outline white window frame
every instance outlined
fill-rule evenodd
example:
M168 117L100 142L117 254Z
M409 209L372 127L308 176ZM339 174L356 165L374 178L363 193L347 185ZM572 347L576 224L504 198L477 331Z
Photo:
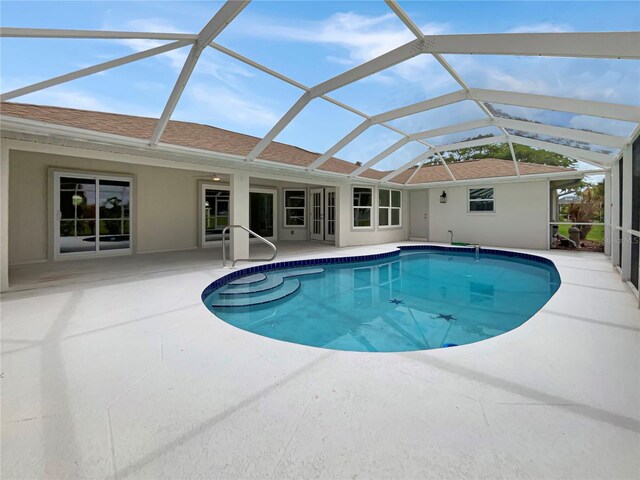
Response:
M467 190L467 215L495 215L496 211L496 190L494 186L476 186L474 187L469 187ZM479 189L491 189L493 192L492 198L490 200L493 202L493 209L485 211L477 211L471 210L471 204L477 202L484 201L488 201L489 199L471 199L471 190L477 190Z
M352 186L351 193L351 226L352 230L375 230L375 223L376 219L375 214L374 201L375 195L374 188L369 186L360 186L356 185ZM371 206L356 206L354 201L355 189L366 189L370 190L371 194ZM370 210L370 226L355 226L355 212L356 208L366 208Z
M378 213L377 211L378 227L381 229L398 229L403 227L402 214L402 202L403 204L402 192L401 190L386 188L378 188ZM389 192L389 206L384 206L380 205L380 200L381 198L380 193L383 189ZM380 210L384 209L387 210L387 218L390 224L386 225L380 224ZM400 207L393 207L392 197L392 192L398 192L400 195ZM395 225L391 223L392 219L392 214L391 216L393 210L398 210L399 214L398 216L399 220L399 224Z
M307 215L307 190L303 188L287 188L283 190L283 212L284 216L283 225L284 228L296 228L303 229L307 227L306 223ZM287 192L303 192L304 195L303 200L303 207L291 207L287 206ZM303 221L302 225L291 225L287 223L288 218L287 211L290 210L298 210L301 209L304 211L303 217Z

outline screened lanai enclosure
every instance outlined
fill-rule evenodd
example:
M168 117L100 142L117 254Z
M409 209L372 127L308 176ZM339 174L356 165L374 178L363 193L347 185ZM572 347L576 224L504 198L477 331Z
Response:
M567 24L572 12L558 7L558 23L527 25L526 10L538 7L531 3L496 19L492 7L475 7L463 15L465 32L452 31L438 2L387 2L202 2L171 17L169 9L150 4L115 4L99 29L82 18L84 6L60 3L57 8L70 10L48 25L47 5L39 12L5 10L2 29L2 127L6 140L24 141L29 136L60 136L59 146L78 142L108 145L134 155L197 159L202 166L296 175L324 188L334 182L365 185L365 190L353 196L349 213L358 217L352 228L373 226L367 186L404 191L466 185L479 182L548 179L560 185L588 178L592 185L602 183L601 215L584 220L559 215L559 199L550 194L545 236L552 247L555 232L594 222L607 256L637 288L640 188L637 138L640 130L640 34L633 27L638 15L630 10L630 29L602 21L603 31L575 31ZM18 112L15 101L154 118L152 126L119 130L98 119L63 120ZM218 240L230 217L229 188L203 190L206 201L204 241ZM113 229L111 248L128 248L128 214L118 208L118 220L86 216L62 227L76 229L75 242L97 235L90 221ZM268 193L253 189L250 200L254 213L248 221L264 236L273 238L276 211L283 217L296 211L293 203L281 210ZM173 120L209 125L251 136L247 146L222 145L206 134L166 133ZM378 204L383 226L401 226L399 193L392 191L396 203ZM490 168L479 162L472 173L460 171L462 165L485 158L502 159ZM300 155L279 151L284 143L298 147ZM7 212L3 211L3 239L8 237ZM534 169L531 164L559 167L557 171ZM3 242L2 265L8 264L7 242ZM297 210L310 208L304 199Z

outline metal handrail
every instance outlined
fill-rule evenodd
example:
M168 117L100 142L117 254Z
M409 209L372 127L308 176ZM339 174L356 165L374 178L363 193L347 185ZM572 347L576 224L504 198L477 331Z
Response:
M223 264L223 268L226 267L226 247L225 240L227 231L232 228L240 228L244 230L272 248L274 253L271 258L267 258L249 259L251 258L233 260L232 264L232 268L235 267L236 262L241 261L255 262L266 261L271 261L275 259L277 255L277 247L271 242L267 240L261 236L242 225L229 225L223 229L222 234L222 248Z

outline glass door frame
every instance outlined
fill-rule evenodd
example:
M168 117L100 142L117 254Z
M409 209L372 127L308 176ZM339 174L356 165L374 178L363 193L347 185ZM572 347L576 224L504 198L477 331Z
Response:
M331 242L335 242L335 233L337 226L338 219L336 217L337 208L336 201L337 198L336 189L332 187L328 187L324 189L324 237L325 241ZM333 220L333 227L334 235L329 234L329 223ZM333 199L333 205L329 205L329 199L331 196ZM333 210L333 218L328 214L332 208Z
M324 188L320 187L321 188L311 188L309 191L310 203L309 201L310 209L309 236L310 240L325 241L325 201ZM313 233L317 225L319 228L319 233Z
M215 183L202 182L200 188L200 192L198 205L200 210L199 214L200 218L200 244L201 248L221 246L221 239L207 241L206 236L206 210L205 206L206 196L206 190L214 190L229 191L229 225L231 221L231 194L229 185L222 185Z
M229 222L231 222L231 214L232 206L231 189L229 185L207 182L202 182L200 186L200 192L198 206L200 210L199 214L200 220L200 248L221 247L221 240L206 241L206 214L204 206L206 195L206 190L218 190L229 191L229 212L230 210ZM266 193L272 195L273 203L273 235L268 237L262 237L271 241L277 241L278 233L277 196L277 188L255 187L251 187L248 194L255 193ZM257 238L250 238L250 243L260 242ZM250 201L247 201L247 208L250 208Z
M52 228L53 261L84 258L131 255L133 251L135 226L134 176L125 175L81 172L73 170L56 170L52 171L53 189L52 187L53 202L52 219L53 223ZM60 253L60 223L61 219L60 198L60 181L62 177L82 178L94 180L96 187L96 214L95 223L96 249L92 251ZM123 181L129 182L129 248L100 250L100 227L99 184L100 180Z

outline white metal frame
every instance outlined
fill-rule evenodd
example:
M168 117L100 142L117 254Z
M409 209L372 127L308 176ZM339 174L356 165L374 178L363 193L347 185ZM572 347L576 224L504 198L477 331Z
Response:
M303 90L302 95L243 159L269 165L274 164L258 157L289 123L315 98L322 98L363 118L363 122L305 169L312 172L373 125L380 125L401 135L402 139L360 166L346 177L361 181L372 182L360 175L409 142L415 141L427 147L428 151L390 173L377 183L385 184L407 169L417 164L409 182L428 158L435 155L445 167L452 181L457 181L441 154L445 149L466 148L473 145L473 140L437 147L424 140L429 137L470 130L484 126L497 126L504 134L491 138L495 142L508 142L517 178L520 174L512 143L518 143L551 151L607 169L622 156L622 152L610 155L508 134L508 129L552 136L573 141L605 146L622 150L640 130L640 107L541 95L469 87L462 78L444 59L443 54L465 54L627 59L640 59L640 32L585 32L451 35L425 35L395 0L384 1L416 38L405 44L315 86L309 87L212 41L248 4L250 0L228 0L199 33L68 30L1 27L0 37L31 38L118 39L149 39L171 41L164 45L0 94L1 101L15 98L46 88L189 45L191 49L148 145L161 147L161 137L203 50L208 46ZM432 55L460 86L461 90L376 115L370 116L328 96L330 92L422 54ZM560 111L637 123L633 134L626 138L536 123L495 117L484 102ZM474 101L488 118L478 121L468 122L423 132L407 133L387 123L391 120L464 100Z

